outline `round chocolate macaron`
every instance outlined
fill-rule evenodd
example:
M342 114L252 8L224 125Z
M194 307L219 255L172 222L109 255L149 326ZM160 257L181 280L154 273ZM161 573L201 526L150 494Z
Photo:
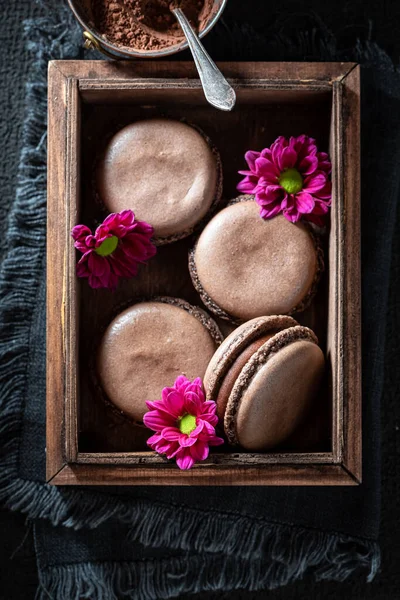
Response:
M222 170L219 155L208 138L197 129L179 121L164 119L152 119L135 122L123 128L111 138L96 169L96 186L99 197L110 212L119 212L125 209L131 209L139 220L143 220L153 225L155 242L159 244L169 243L188 236L216 206L220 198L222 190Z
M106 329L97 352L97 375L108 402L135 423L140 423L147 409L145 401L160 399L163 387L172 386L177 377L182 374L191 379L204 376L208 364L222 338L220 331L214 321L202 310L182 300L168 297L161 297L150 301L137 303L120 313Z
M217 350L210 362L205 375L204 382L207 398L217 402L217 413L229 443L254 451L263 451L273 448L289 437L301 423L317 392L323 375L325 359L315 334L309 329L298 325L295 320L287 316L271 316L256 318L243 324L229 335Z
M315 293L323 266L322 251L309 227L302 223L291 223L282 214L266 221L259 216L259 208L252 196L241 196L212 218L203 230L194 249L189 253L189 267L193 283L205 305L219 317L238 323L260 316L282 314L290 314L304 310L310 303Z

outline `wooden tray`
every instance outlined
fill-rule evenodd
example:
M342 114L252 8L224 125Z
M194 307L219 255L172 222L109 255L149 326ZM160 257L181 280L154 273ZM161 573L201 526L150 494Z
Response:
M352 63L227 63L219 65L237 91L237 105L232 113L218 112L205 102L193 64L180 62L146 62L56 61L49 63L47 315L47 479L51 484L194 485L337 485L361 483L361 391L359 114L360 110L359 67ZM102 402L90 375L90 364L101 328L108 323L118 306L143 296L170 295L201 304L188 275L187 252L193 238L160 248L157 257L141 270L139 278L122 283L115 295L106 290L96 291L75 277L76 254L69 231L77 222L91 226L106 215L96 200L92 184L93 166L108 136L129 122L158 115L188 121L202 128L220 150L224 174L224 197L227 201L237 195L238 170L244 166L244 151L268 146L278 135L312 134L322 150L329 149L333 166L333 197L330 227L325 249L327 268L311 308L294 317L316 331L328 362L326 380L316 405L317 424L326 434L311 450L298 438L273 452L255 454L230 450L226 445L189 471L181 471L173 464L145 449L149 431L129 425Z

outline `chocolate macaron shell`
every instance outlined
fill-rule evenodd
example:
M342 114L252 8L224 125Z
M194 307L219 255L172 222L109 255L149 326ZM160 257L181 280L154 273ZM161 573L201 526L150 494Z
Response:
M257 451L268 450L284 441L296 428L301 422L317 391L324 372L325 359L314 333L306 327L296 326L277 333L255 352L241 371L229 396L224 417L224 428L228 441L233 445L239 445L248 450Z
M270 333L258 338L243 349L228 369L220 383L215 400L217 407L217 415L220 420L223 420L230 394L241 371L256 351L266 342L273 337L274 333L272 330Z
M214 321L202 310L195 307L180 299L165 297L159 297L148 301L135 304L123 311L110 323L103 336L97 352L97 376L107 403L134 423L141 424L143 416L147 410L145 400L160 400L163 387L172 386L177 376L182 374L191 379L203 377L209 361L222 339L222 335Z
M116 132L108 143L96 167L95 187L99 198L109 212L119 212L126 209L132 209L137 219L146 221L154 227L154 241L158 245L174 242L191 234L216 209L222 193L222 168L219 153L206 135L197 128L179 121L164 119L150 119L133 123Z
M206 306L219 317L237 324L261 315L290 314L304 310L310 303L316 291L320 275L324 267L322 250L310 227L304 223L291 223L282 214L266 221L259 216L259 208L252 196L239 196L209 222L199 237L195 246L189 254L189 268L193 283Z
M287 328L299 325L292 317L284 315L273 315L269 316L257 317L241 325L230 334L217 349L210 361L204 377L204 383L207 399L217 400L219 392L219 388L226 374L233 364L247 347L262 337L271 333L280 331Z

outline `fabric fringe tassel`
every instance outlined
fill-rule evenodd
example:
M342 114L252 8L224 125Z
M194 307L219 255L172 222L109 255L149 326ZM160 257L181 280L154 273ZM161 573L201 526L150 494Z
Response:
M45 569L41 574L41 590L37 598L94 598L102 600L124 597L141 598L169 598L170 581L175 580L174 594L201 589L219 589L276 587L298 579L310 568L318 579L344 579L361 567L368 569L368 581L372 580L379 567L380 557L378 544L371 541L350 539L345 536L291 527L222 512L211 513L138 499L126 501L94 492L59 488L21 478L18 471L20 439L25 398L31 319L37 300L38 283L44 266L46 207L46 115L47 61L54 58L75 58L79 56L80 34L68 9L60 7L60 11L49 11L49 16L27 22L26 29L35 58L32 62L31 82L27 86L27 114L23 133L24 145L21 158L16 199L10 217L7 242L8 251L1 268L0 277L2 296L0 311L1 338L0 343L0 378L2 385L0 404L0 501L10 509L23 512L31 519L48 519L52 524L75 528L96 527L113 517L129 524L131 537L149 546L166 546L207 554L187 557L184 562L170 558L166 563L84 564ZM313 31L308 35L304 32L294 41L287 40L280 34L269 37L268 45L275 59L306 55L308 59L345 58L336 52L332 38L324 40ZM392 69L390 61L378 47L371 43L357 47L349 59L385 60ZM231 55L244 45L237 44L237 36L254 41L257 36L252 30L233 30L225 43ZM198 577L190 582L184 576L188 569ZM272 58L262 51L257 58Z
M82 563L47 568L41 571L39 587L36 600L80 600L84 598L100 600L120 600L124 598L143 600L157 600L204 592L243 590L254 591L281 587L300 579L311 566L317 580L331 579L343 581L355 568L376 562L374 546L349 552L326 535L292 532L290 546L287 539L282 539L279 527L271 531L268 541L269 551L264 557L251 560L240 558L234 555L188 555L154 561L150 560L116 563Z

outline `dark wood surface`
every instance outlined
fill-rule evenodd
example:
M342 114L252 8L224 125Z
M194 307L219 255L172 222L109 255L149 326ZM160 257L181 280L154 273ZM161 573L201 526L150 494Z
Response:
M235 469L231 467L219 466L212 469L203 463L187 471L180 471L175 465L171 465L161 470L155 467L133 467L117 465L81 464L65 464L65 466L49 482L55 485L176 485L217 485L221 486L254 485L294 485L298 486L309 485L354 485L358 483L345 468L340 465L325 464L321 465L266 465L261 468L251 467Z
M64 393L65 375L65 319L64 315L65 291L64 273L65 269L66 221L65 199L66 193L66 165L65 158L67 111L64 94L66 93L66 78L54 64L49 64L48 107L48 173L47 224L48 237L47 254L47 321L46 344L47 350L46 389L47 399L46 422L46 465L47 479L55 475L63 466L66 460L64 442L64 409L65 397Z
M345 229L343 245L344 259L344 289L342 310L344 315L343 334L345 349L346 365L343 394L345 401L343 405L343 433L344 437L343 452L343 462L347 469L360 481L362 474L362 412L361 315L361 257L360 200L360 67L356 67L343 79L343 157L352 165L352 169L342 169L345 175L343 184L344 210L344 225Z
M325 454L308 453L300 435L292 446L280 448L278 454L259 454L254 462L263 465L264 469L239 468L240 463L249 464L249 454L239 454L224 471L222 467L227 449L215 455L215 463L197 465L189 478L179 478L163 459L145 453L148 431L132 425L106 405L96 384L92 363L99 334L121 305L138 298L161 294L181 297L193 303L200 303L187 271L187 252L193 238L159 249L158 256L142 269L138 278L123 283L116 293L90 290L86 281L75 281L75 253L69 231L77 221L95 227L106 215L94 192L93 171L97 158L110 134L134 120L157 115L178 119L183 117L203 129L220 150L224 172L224 197L226 201L236 195L237 170L244 167L244 151L268 146L278 135L298 135L304 132L317 138L319 148L334 148L334 211L339 209L350 193L357 198L357 176L337 177L339 165L346 164L345 172L357 172L358 163L348 162L347 155L357 160L357 137L348 136L344 144L340 137L343 118L348 105L347 122L353 123L351 115L358 110L357 101L347 105L348 96L341 93L345 75L355 67L351 64L302 64L285 63L284 71L279 63L246 63L222 65L224 72L234 79L238 95L238 105L232 113L218 113L205 103L191 64L182 63L137 63L133 64L72 61L57 61L50 66L51 75L49 133L49 237L58 247L48 274L48 478L53 477L65 462L90 463L66 466L52 483L77 483L81 476L84 483L103 483L108 476L113 483L179 483L228 484L240 481L253 485L256 478L260 484L304 483L355 482L341 467L332 475L333 465L297 469L281 465L282 472L270 462L288 462L287 451L296 451L302 462L318 463L324 455L339 463L344 453L351 472L359 463L359 442L353 438L362 435L356 406L359 390L357 378L350 398L353 405L349 408L338 374L345 368L350 377L360 346L353 345L347 357L343 336L348 331L339 327L344 311L344 303L339 303L339 267L345 277L349 267L354 283L350 293L357 289L358 249L354 244L350 253L343 253L343 246L331 238L329 268L323 277L317 297L310 309L296 318L316 331L323 349L327 350L327 331L331 329L332 352L328 352L327 376L322 394L317 400L319 406L333 407L324 438L313 448ZM137 467L118 469L108 465L92 465L98 452L99 462L112 460L116 463L135 462L136 451L144 451L140 463L149 464L149 470ZM358 204L355 200L350 215L349 231L356 241L359 230ZM333 219L335 235L344 235L338 213ZM355 302L352 325L357 325L357 306ZM357 79L353 78L351 91L357 95ZM329 435L332 424L333 428L333 455ZM333 298L328 302L328 287L333 288ZM65 407L65 428L62 422ZM331 389L335 393L332 404Z

